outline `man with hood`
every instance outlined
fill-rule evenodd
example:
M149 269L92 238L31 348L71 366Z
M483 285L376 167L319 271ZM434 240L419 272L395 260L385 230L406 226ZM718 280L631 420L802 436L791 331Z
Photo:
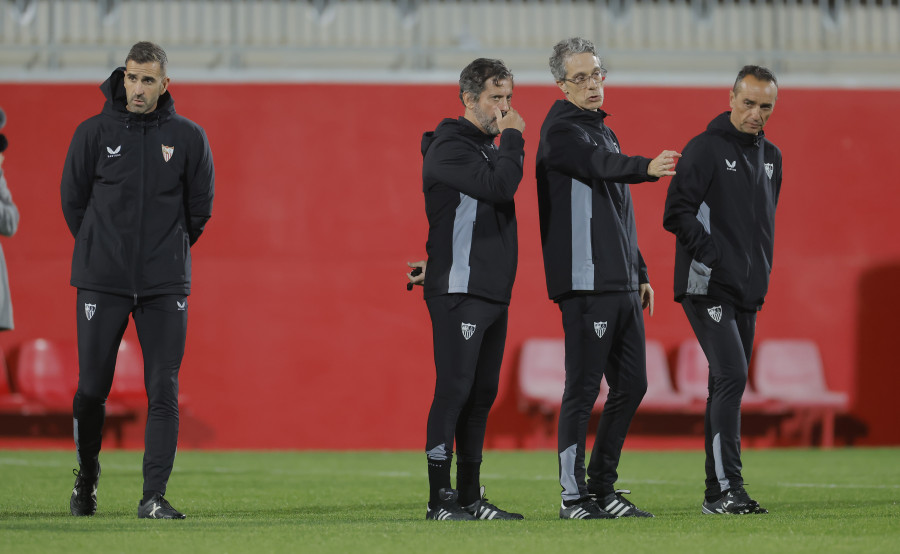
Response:
M214 166L204 129L175 112L166 71L167 55L156 43L138 42L127 55L125 66L116 69L101 87L106 99L102 112L78 125L70 145L60 185L63 214L75 240L70 283L77 288L78 386L73 402L74 431L79 467L70 501L71 514L86 517L96 513L100 466L99 459L106 400L112 384L118 348L130 315L134 320L143 355L148 408L143 465L143 496L138 503L138 518L184 519L164 497L176 452L178 429L178 375L185 346L191 277L190 247L197 241L211 215L214 191Z
M750 64L741 69L729 95L731 111L720 114L685 147L678 174L668 188L663 225L677 237L674 284L676 302L680 302L709 363L708 396L705 415L706 485L702 514L734 514L767 513L744 489L740 451L740 411L755 334L756 316L766 298L773 257L775 212L782 181L782 152L764 136L763 128L773 111L777 95L777 81L771 70Z
M646 266L638 248L634 213L628 184L650 181L673 174L678 152L666 150L653 159L622 154L617 137L605 122L608 114L603 111L605 70L591 40L572 38L558 42L549 61L551 72L566 99L554 102L541 128L536 167L541 237L548 294L561 310L565 341L565 385L559 420L558 457L562 501L559 513L561 519L606 519L618 517L653 517L623 497L627 490L616 490L617 468L626 434L647 387L643 307L653 312L653 295ZM604 375L610 390L600 420L585 483L585 447L588 424Z
M480 470L487 418L496 395L507 330L508 307L517 266L517 234L514 197L523 174L524 121L512 107L513 76L501 60L478 58L461 71L459 97L465 109L463 117L443 120L434 131L425 133L422 141L424 198L429 225L427 274L409 278L417 284L424 284L424 295L432 322L436 376L435 391L427 422L426 452L430 491L426 520L523 519L522 515L503 511L488 501L480 484ZM454 440L458 451L456 489L451 488L451 469ZM410 264L424 268L424 263ZM494 141L500 135L499 147Z

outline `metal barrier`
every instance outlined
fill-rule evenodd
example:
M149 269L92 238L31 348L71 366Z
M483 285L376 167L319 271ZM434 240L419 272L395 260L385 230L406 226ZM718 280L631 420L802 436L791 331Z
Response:
M715 71L748 62L765 63L780 73L871 74L900 74L900 7L897 0L338 0L0 0L0 72L48 70L119 65L131 43L148 38L162 44L179 66L211 71L282 70L361 70L391 72L456 70L477 55L501 57L519 72L525 70L546 71L546 60L553 44L563 37L580 35L593 39L609 65L634 71Z

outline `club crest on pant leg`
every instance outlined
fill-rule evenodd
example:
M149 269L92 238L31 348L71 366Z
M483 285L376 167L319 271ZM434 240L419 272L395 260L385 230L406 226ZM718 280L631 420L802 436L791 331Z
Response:
M715 322L719 323L721 319L722 315L722 307L720 306L709 307L707 310L710 316Z
M461 331L464 338L468 340L472 337L474 333L476 328L476 324L465 323L461 323Z
M599 339L604 335L607 328L607 322L594 322L594 329Z
M94 315L96 311L96 304L93 304L85 303L84 308L85 306L85 313L87 320L91 320Z

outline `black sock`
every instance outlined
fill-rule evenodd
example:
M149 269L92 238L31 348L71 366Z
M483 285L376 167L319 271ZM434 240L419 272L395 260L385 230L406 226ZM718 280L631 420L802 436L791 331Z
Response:
M452 455L443 460L439 460L428 458L428 470L430 494L429 503L435 507L440 500L439 493L440 489L451 489L450 476L452 464Z
M480 490L480 468L481 462L464 462L458 459L457 464L457 487L459 491L459 503L463 506L467 506L480 499L481 495Z
M158 491L144 491L143 497L141 503L145 503L152 499L154 496L158 495L162 496L162 493Z

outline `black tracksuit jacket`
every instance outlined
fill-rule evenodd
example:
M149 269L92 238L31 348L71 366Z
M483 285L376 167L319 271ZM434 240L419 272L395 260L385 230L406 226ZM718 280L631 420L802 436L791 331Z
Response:
M118 68L100 87L106 97L102 112L77 126L68 151L61 182L62 209L68 226L75 239L70 284L80 288L135 297L162 294L189 294L191 277L190 247L198 239L211 215L214 191L213 161L206 135L201 127L176 113L171 95L167 92L160 97L156 109L148 114L133 114L125 109L124 68Z
M766 139L762 131L757 135L739 132L730 121L730 111L714 118L705 131L692 139L684 149L668 191L663 222L665 228L677 236L674 284L675 299L680 302L686 295L702 295L727 302L743 310L754 311L761 308L767 292L773 257L775 213L782 181L782 153L776 146Z
M502 132L498 149L494 145L494 137L483 133L469 121L461 117L457 119L444 119L433 132L423 134L421 148L423 156L423 187L429 230L426 248L428 259L424 298L445 294L469 294L508 304L516 274L518 250L514 197L523 174L524 140L520 131L508 128Z
M649 282L646 265L639 251L632 199L628 184L659 180L647 174L650 158L622 155L617 137L605 123L606 112L583 110L566 100L558 100L552 106L542 125L537 155L536 170L541 236L546 279L549 297L555 301L574 294L638 290L640 284Z

